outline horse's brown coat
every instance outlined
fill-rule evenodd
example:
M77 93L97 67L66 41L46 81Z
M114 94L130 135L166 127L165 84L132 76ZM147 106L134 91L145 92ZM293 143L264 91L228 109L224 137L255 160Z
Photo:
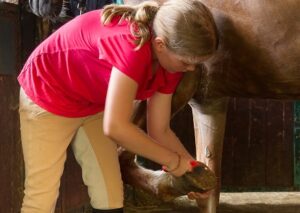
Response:
M194 100L190 103L193 109L197 152L197 159L205 162L220 176L222 145L226 116L226 97L247 97L285 99L300 99L300 15L298 11L300 7L300 1L296 0L281 1L263 0L226 0L222 1L214 0L202 0L212 11L220 33L220 45L217 54L205 63L205 67L199 66L197 72L187 75L178 89L173 101L173 111L178 111L189 101L192 95ZM210 200L202 212L215 212L218 199L218 190L216 190ZM208 160L205 156L205 149L198 150L206 146L212 155Z

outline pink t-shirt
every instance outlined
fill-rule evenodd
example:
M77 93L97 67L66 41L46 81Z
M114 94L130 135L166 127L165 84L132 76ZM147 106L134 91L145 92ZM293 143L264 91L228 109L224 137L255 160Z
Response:
M138 83L138 88L136 99L140 100L144 100L150 97L157 91L168 94L174 92L178 83L182 77L182 73L177 73L173 74L168 72L161 67L158 68L155 75L152 75L151 60L152 62L151 41L147 42L142 48L136 51L134 50L135 46L133 42L134 37L131 35L128 21L117 24L118 21L116 17L109 26L102 25L100 21L101 10L96 10L75 18L60 28L40 44L32 53L25 64L18 78L20 85L28 96L37 104L50 112L67 117L78 117L91 115L104 110L106 95L112 67L115 67Z

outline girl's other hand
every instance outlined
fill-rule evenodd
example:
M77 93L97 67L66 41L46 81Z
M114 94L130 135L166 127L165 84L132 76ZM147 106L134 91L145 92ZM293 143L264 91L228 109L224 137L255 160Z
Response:
M190 200L206 199L209 199L207 198L211 195L212 191L213 190L208 190L210 191L200 192L189 192L187 195Z

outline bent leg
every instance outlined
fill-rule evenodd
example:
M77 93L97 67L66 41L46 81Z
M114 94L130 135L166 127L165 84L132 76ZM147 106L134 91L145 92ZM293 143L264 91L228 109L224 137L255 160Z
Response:
M104 135L103 130L103 113L102 113L89 117L85 122L83 126L81 126L72 144L75 157L82 168L83 181L88 187L88 192L91 199L91 204L94 209L117 209L123 207L123 185L118 158L117 146L115 142L114 142Z
M213 171L218 178L218 184L216 188L211 195L206 201L200 200L197 201L199 206L203 210L200 212L209 213L215 213L219 200L220 189L221 183L221 167L223 144L226 120L227 105L228 99L221 99L207 105L200 105L194 99L189 103L192 108L194 124L195 135L196 151L197 160L198 160L204 163Z
M80 123L80 119L67 118L55 115L46 111L35 104L21 90L20 95L20 113L21 135L25 166L25 195L23 201L21 212L24 213L45 213L54 212L56 202L59 192L60 179L63 171L64 164L66 157L66 150Z

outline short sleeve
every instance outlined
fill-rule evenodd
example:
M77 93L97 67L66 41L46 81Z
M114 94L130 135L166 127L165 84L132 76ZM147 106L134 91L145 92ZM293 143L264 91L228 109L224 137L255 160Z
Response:
M124 34L118 34L111 36L106 36L105 38L101 38L99 44L99 58L106 61L118 69L126 75L135 81L139 84L146 78L149 65L151 62L151 51L150 47L149 42L144 45L138 50L133 49L136 47L133 41L133 36Z
M183 76L183 73L181 72L174 73L170 73L166 71L164 71L165 82L164 86L161 87L157 90L160 92L165 94L169 94L174 93L179 83Z

